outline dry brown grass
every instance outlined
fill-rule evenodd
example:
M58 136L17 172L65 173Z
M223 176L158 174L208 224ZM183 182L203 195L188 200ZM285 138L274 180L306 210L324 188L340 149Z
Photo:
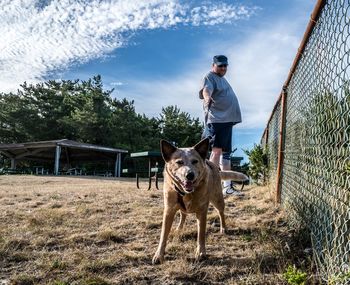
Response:
M305 243L296 232L288 228L282 212L274 204L268 188L251 186L245 190L246 197L242 199L232 197L226 198L226 210L228 229L228 235L219 235L218 217L211 207L208 214L207 247L208 258L201 262L194 262L194 255L196 244L196 220L191 214L182 233L172 231L165 256L166 261L163 265L151 266L151 259L156 249L160 233L163 204L162 191L154 190L149 191L136 189L134 180L128 179L111 179L17 176L0 176L0 284L154 284L284 284L282 274L289 263L310 271L310 257L304 253ZM317 283L310 277L310 284Z

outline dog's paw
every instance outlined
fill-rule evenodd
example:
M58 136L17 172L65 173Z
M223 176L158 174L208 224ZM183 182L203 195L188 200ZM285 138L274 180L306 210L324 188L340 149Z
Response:
M154 256L152 260L152 264L154 265L158 264L162 264L164 261L164 255L162 255L157 252L156 253Z

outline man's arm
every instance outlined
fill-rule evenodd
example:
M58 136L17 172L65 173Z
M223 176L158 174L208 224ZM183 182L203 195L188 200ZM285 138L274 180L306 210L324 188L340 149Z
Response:
M206 106L208 106L210 101L214 101L213 100L211 96L213 92L214 91L212 91L205 87L202 92L204 100L205 107Z

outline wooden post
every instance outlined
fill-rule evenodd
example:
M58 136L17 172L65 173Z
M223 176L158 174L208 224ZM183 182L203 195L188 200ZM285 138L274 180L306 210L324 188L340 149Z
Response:
M276 194L276 201L277 203L281 203L281 196L282 176L283 162L284 158L285 138L286 116L286 104L287 96L286 87L284 87L282 92L281 101L281 117L280 126L279 137L278 156L277 173Z
M61 147L57 145L56 148L55 159L54 174L57 175L59 174L59 163L61 151Z

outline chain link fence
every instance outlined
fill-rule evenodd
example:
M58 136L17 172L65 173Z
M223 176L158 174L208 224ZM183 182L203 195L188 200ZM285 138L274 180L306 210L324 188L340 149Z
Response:
M277 180L278 156L279 145L279 141L281 114L281 100L278 100L275 106L274 110L267 126L267 131L264 135L262 142L265 150L268 154L268 174L269 184L274 185L276 184Z
M295 66L285 87L285 107L278 100L261 141L269 155L270 182L277 186L282 204L289 212L293 222L305 225L310 229L313 247L321 275L330 284L350 284L350 1L340 0L319 1L319 11L312 28L305 36L306 40ZM283 112L281 108L285 108L285 123L279 132ZM281 142L281 152L277 151ZM280 162L280 172L277 171ZM279 184L276 177L280 177Z

